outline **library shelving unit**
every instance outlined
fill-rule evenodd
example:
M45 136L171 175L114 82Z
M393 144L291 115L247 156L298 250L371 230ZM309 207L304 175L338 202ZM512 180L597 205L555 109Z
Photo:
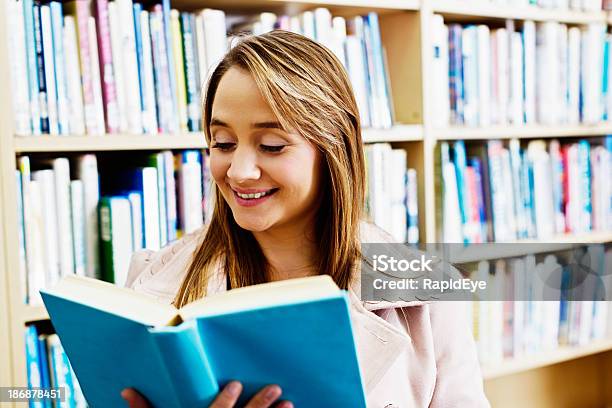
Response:
M433 127L436 110L430 90L435 79L431 75L432 55L430 21L435 12L454 22L493 22L508 19L518 20L557 21L575 25L601 21L612 25L612 18L605 12L554 11L531 7L504 6L492 3L452 0L172 0L172 6L181 10L192 10L207 7L254 12L268 11L291 14L318 7L327 7L336 15L350 16L372 11L379 12L382 39L386 50L396 125L390 129L365 129L362 136L365 142L391 142L395 147L407 149L409 166L417 169L418 177L419 226L423 241L436 242L434 150L438 140L508 138L593 137L612 133L612 122L591 126L582 125L562 126L494 126L485 128ZM0 63L0 140L0 318L0 385L26 386L26 371L24 347L24 328L26 324L48 319L44 307L23 305L24 288L19 272L17 232L15 171L16 157L20 154L202 148L206 146L202 134L147 135L53 136L16 137L12 128L12 107L8 64ZM573 348L562 348L546 353L502 362L492 367L483 367L486 392L493 406L579 407L612 405L612 341L608 340ZM577 242L612 242L612 231L555 237L547 242L554 244ZM8 56L6 23L0 24L0 61L7 62ZM8 0L0 0L0 16L5 16Z

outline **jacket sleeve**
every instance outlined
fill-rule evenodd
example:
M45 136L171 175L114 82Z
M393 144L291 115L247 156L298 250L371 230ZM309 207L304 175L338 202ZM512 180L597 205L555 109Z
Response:
M477 356L475 343L467 320L463 303L454 301L441 301L429 304L437 371L436 382L430 408L489 408L490 405L484 393L482 376Z

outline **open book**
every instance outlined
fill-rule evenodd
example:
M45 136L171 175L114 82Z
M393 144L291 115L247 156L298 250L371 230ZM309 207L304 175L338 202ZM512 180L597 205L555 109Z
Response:
M269 283L231 290L198 300L180 309L159 302L144 294L93 279L67 275L52 289L41 291L44 303L90 406L94 407L117 407L126 405L119 395L124 387L134 387L149 399L154 407L206 407L226 383L232 380L242 381L244 388L240 403L244 403L266 384L278 384L283 390L282 399L290 400L298 407L365 407L365 400L352 331L346 294L338 288L328 275Z

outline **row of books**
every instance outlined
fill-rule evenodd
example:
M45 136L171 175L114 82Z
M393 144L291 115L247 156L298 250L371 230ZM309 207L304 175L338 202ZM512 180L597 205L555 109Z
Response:
M473 302L466 303L469 313L480 359L483 364L492 365L506 358L512 358L552 350L560 346L582 346L596 340L608 337L612 324L612 303L597 297L596 286L584 283L589 279L597 279L593 274L583 281L583 289L593 290L592 298L580 292L579 298L573 300L560 291L558 300L551 300L549 294L544 302L542 295L533 290L554 275L559 279L568 279L569 274L561 273L561 265L567 265L567 261L563 259L568 254L553 255L549 254L491 261L481 261L475 267L472 277L489 275L490 280L503 295L498 300ZM602 245L593 250L589 250L589 256L596 257L599 261L591 260L591 265L604 265L612 259L612 249L608 248L605 252ZM561 287L567 288L570 282L561 282ZM605 275L607 271L597 270L596 274Z
M25 331L25 345L27 372L27 381L29 389L38 388L48 389L62 387L65 391L65 398L62 402L48 398L29 401L29 408L50 408L54 407L79 408L86 408L87 404L70 363L57 335L53 334L39 334L37 327L33 325L28 325Z
M367 178L366 203L366 210L372 222L391 234L398 242L419 243L417 180L416 170L408 167L407 152L403 149L393 149L389 143L376 143L365 146L365 151Z
M93 153L72 158L72 167L69 159L64 157L30 163L30 156L19 157L19 169L15 173L17 187L20 266L26 303L40 303L39 290L54 284L62 276L74 274L104 279L122 285L125 281L130 258L133 251L144 248L156 250L185 233L191 232L202 226L205 218L203 199L206 190L210 195L210 175L206 152L186 151L174 154L170 150L137 158L131 157L130 166L122 168L113 163L105 167L104 177L100 178L98 170L98 159Z
M604 9L612 9L612 2L609 0L531 0L499 0L495 1L489 0L460 0L464 4L477 6L483 4L501 4L518 7L525 6L536 6L544 9L561 10L590 11L598 11Z
M32 0L10 0L7 15L16 135L42 134L65 135L69 134L142 133L169 133L201 130L201 90L210 71L228 49L227 27L259 33L278 28L299 32L325 44L337 54L348 70L354 85L364 127L390 127L393 121L377 13L346 20L342 17L332 17L329 10L321 8L292 17L263 13L255 18L261 21L244 25L244 17L227 18L222 10L205 9L192 13L171 9L167 0L147 10L131 0L96 0L42 3Z
M543 125L576 124L580 123L591 124L612 119L612 80L611 57L612 34L606 34L606 24L594 23L583 26L569 26L552 21L539 23L524 21L520 31L515 28L513 21L508 21L503 28L491 28L486 25L473 25L445 24L442 16L434 15L432 23L434 96L439 112L435 119L437 126L456 125L473 126L539 124Z
M7 7L7 17L15 118L15 132L20 135L48 133L53 134L155 133L199 130L201 121L200 90L208 71L227 51L225 16L222 11L207 9L194 13L181 13L171 9L167 0L144 11L142 5L131 0L79 0L62 3L55 1L45 4L31 0L10 0Z
M362 127L389 128L393 123L393 116L390 87L387 72L384 47L382 43L377 13L371 12L366 15L349 18L334 15L326 8L317 8L312 11L307 11L295 16L282 15L280 16L267 12L251 18L233 19L232 31L247 31L259 34L278 29L299 33L321 43L334 52L346 69L350 79L359 110Z
M462 242L466 243L514 241L520 239L534 238L545 240L557 234L612 230L612 182L610 178L610 167L612 163L612 135L593 142L586 140L561 144L558 140L531 140L523 147L518 139L511 140L505 145L500 139L466 144L462 141L440 143L436 158L437 201L440 205L438 214L439 237L445 242Z

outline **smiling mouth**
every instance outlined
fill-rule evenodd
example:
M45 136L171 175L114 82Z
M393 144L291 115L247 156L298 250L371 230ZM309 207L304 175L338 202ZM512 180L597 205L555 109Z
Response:
M256 193L252 193L246 194L240 193L235 190L232 189L235 195L242 199L247 200L254 200L259 199L263 197L269 196L273 194L277 191L278 191L278 188L274 188L269 190Z

